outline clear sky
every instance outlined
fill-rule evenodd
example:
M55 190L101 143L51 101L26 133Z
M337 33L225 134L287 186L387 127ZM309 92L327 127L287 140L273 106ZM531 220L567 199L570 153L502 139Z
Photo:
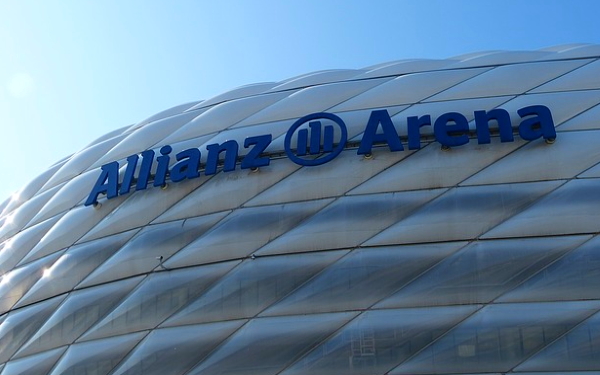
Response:
M248 1L71 0L0 0L0 124L2 143L0 150L0 202L55 162L75 152L105 133L136 122L175 105L211 97L239 86L257 82L276 81L322 69L359 68L384 62L409 58L444 58L485 50L531 50L569 43L600 43L600 0L440 0L354 1L350 0Z

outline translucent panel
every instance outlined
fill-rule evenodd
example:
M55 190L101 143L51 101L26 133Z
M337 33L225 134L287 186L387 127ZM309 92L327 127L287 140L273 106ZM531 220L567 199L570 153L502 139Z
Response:
M278 315L367 309L380 300L386 297L435 264L466 244L462 242L456 243L376 248L366 248L354 250L350 254L331 266L284 299L265 311L262 315ZM310 258L315 255L309 253Z
M600 314L596 314L569 332L565 335L517 367L515 371L579 371L600 370Z
M239 208L243 204L272 185L279 186L283 178L299 168L297 164L284 160L272 162L270 166L262 167L257 171L241 170L229 173L218 173L209 180L200 188L195 190L156 219L155 222L161 222L195 216L200 212L209 213Z
M506 143L497 143L477 145L473 144L459 149L446 151L441 149L439 143L433 143L428 145L401 162L396 164L352 190L349 194L368 194L382 192L389 192L448 187L454 186L465 179L524 144L521 139L514 142ZM381 153L388 153L385 148Z
M600 179L586 179L584 180L571 180L527 209L511 218L483 235L482 238L492 238L534 236L569 234L588 233L598 232L600 212L596 208L600 203Z
M304 222L292 231L270 242L256 253L257 255L276 254L355 247L359 245L369 238L402 219L440 194L445 190L433 189L432 190L359 196L341 197L317 215Z
M19 302L16 307L31 303L72 290L77 284L122 246L129 239L135 234L135 230L127 232L93 241L80 245L73 246L67 251L50 267L44 270L41 278L28 292Z
M568 251L580 245L589 236L578 236L574 237L565 237L486 241L478 241L446 259L414 280L391 297L376 306L380 308L461 304L488 303L506 291L515 287Z
M32 249L55 223L60 219L60 215L22 231L11 238L4 243L0 252L0 273L3 274L10 270Z
M132 128L136 129L146 124L180 114L184 112L190 111L194 109L194 107L205 102L199 101L190 102L178 105L162 111L149 117L133 126L131 126L129 130L124 133L128 133L132 132ZM197 112L200 113L200 111Z
M506 219L518 213L541 197L559 186L561 182L553 181L546 182L483 186L454 188L434 201L430 203L406 219L394 225L365 243L369 246L410 243L459 240L475 238Z
M246 204L248 206L288 202L293 201L317 199L340 196L349 190L367 180L386 168L411 154L410 152L386 152L376 153L371 159L366 159L361 155L357 155L355 150L349 150L342 153L328 164L328 168L302 168L286 178L280 179L278 183Z
M575 130L593 130L600 129L600 124L597 120L600 116L600 105L597 105L579 114L563 123L557 128L557 132L561 132ZM562 137L562 133L557 136Z
M106 216L110 214L113 209L118 206L124 201L125 197L117 197L110 200L104 201L99 208L81 206L73 208L64 215L59 220L44 236L39 242L24 259L23 262L28 262L72 245L94 226ZM115 232L106 234L114 234Z
M94 324L101 319L119 303L143 278L137 277L88 289L72 292L64 302L53 313L48 319L43 321L43 326L28 341L14 357L19 357L33 354L72 343Z
M553 55L552 53L543 51L489 51L487 52L480 52L469 55L471 56L466 55L452 58L455 59L459 59L464 60L450 66L453 68L462 68L475 66L496 65L511 64L527 62L534 60L538 60Z
M0 229L3 225L4 227L5 222L12 219L10 216L11 215L8 215L0 217ZM2 239L3 240L9 237L10 233L9 235L5 235ZM6 203L7 201L3 202Z
M240 124L252 124L290 119L299 118L310 113L323 111L376 86L390 79L388 78L341 82L309 87L296 92L250 117L245 120Z
M41 278L46 271L62 253L57 253L43 258L22 267L15 269L3 275L0 280L0 313L8 311L31 287L35 282Z
M213 215L173 222L148 226L144 228L130 241L106 262L92 273L79 287L88 286L148 272L156 268L163 269L160 265L162 261L167 259L176 252L200 236L209 229L226 214L221 213Z
M0 205L0 216L2 219L6 216L3 216L4 211L10 206L12 202L16 201L18 197L18 191L14 191L10 196L6 197L5 198Z
M58 186L30 199L19 207L6 218L2 227L0 227L0 240L4 240L17 233L21 230L25 228L27 223L32 219L47 202L58 190Z
M24 187L17 192L14 193L9 203L4 209L2 213L4 215L10 213L23 204L30 201L31 199L48 180L63 164L58 164L53 166L48 169L35 178ZM4 228L0 228L0 240L2 240L4 236Z
M406 63L411 64L423 62L425 67L427 62L444 61L444 60L419 59L416 58L412 58L408 59L403 59L395 60L384 62L377 63L363 68L363 69L367 70L367 74L374 70L392 66L397 65L401 65ZM397 74L384 74L387 75L397 75L404 74L412 72L402 72ZM424 69L427 70L438 70L434 68L432 69Z
M93 166L97 167L112 161L127 157L127 156L138 153L146 149L151 147L190 121L202 112L193 111L179 114L149 123L138 129L129 135L97 161Z
M5 362L16 352L23 343L27 341L32 334L44 323L46 318L54 311L63 298L57 296L56 298L25 308L14 311L0 324L0 362Z
M8 362L2 373L4 375L34 375L47 374L67 348L63 347L54 350L25 358Z
M598 164L593 167L587 170L581 174L576 177L578 178L600 178L600 164Z
M132 125L127 125L113 130L95 139L86 145L80 152L84 152L83 151L93 147L93 146L108 140L112 138L116 138L121 135L126 133L128 129L132 127ZM79 154L79 152L76 154L72 156Z
M526 358L549 344L596 311L600 306L600 302L573 302L569 303L548 303L488 305L435 342L395 369L389 374L430 374L482 372L506 372Z
M128 197L118 208L108 214L103 221L90 230L79 242L83 242L146 225L207 180L200 178L195 179L175 184L169 184L167 190L153 187L109 200L103 201L101 211L103 211L105 206L110 204L114 201ZM92 207L84 207L89 210ZM199 211L198 215L203 214Z
M167 321L164 325L168 326L252 317L302 284L324 268L344 255L348 251L330 251L330 252L307 255L301 255L259 258L246 260L238 267L217 283L197 300Z
M600 131L587 131L583 132L566 132L558 134L557 141L553 144L549 145L544 142L532 142L515 152L496 162L484 170L465 181L462 185L473 185L501 183L535 181L557 179L567 179L572 178L600 161L600 151L597 146L600 142Z
M123 134L109 139L82 150L73 155L48 181L42 188L41 191L44 191L61 183L67 181L83 172L104 155L113 147L125 137Z
M330 110L333 112L366 108L380 108L402 104L410 104L419 102L428 97L484 72L491 68L481 68L477 69L451 70L429 72L403 75L376 87L344 102Z
M332 201L330 200L315 201L280 205L238 209L228 216L213 229L195 241L165 262L167 269L231 259L241 258L249 256L257 249L273 239L290 230L307 218L311 216Z
M453 100L467 98L476 98L489 96L516 95L523 93L563 74L579 67L589 62L591 60L568 60L566 61L542 62L500 66L493 69L467 81L457 85L426 100L429 101Z
M246 321L230 321L217 323L154 330L146 338L124 362L112 375L178 375L182 374L209 354L214 348L242 325Z
M458 62L468 61L469 60L486 56L492 56L497 54L501 54L506 51L496 50L484 50L482 51L477 51L463 54L451 57L452 60L456 60Z
M0 203L0 217L2 212L5 208L6 208L11 201L13 197L12 195L10 196Z
M367 311L347 325L339 332L319 345L311 352L281 374L286 375L315 374L324 375L337 375L341 374L360 375L384 374L399 363L419 351L476 309L476 305L452 307L373 311Z
M273 87L277 85L277 83L271 82L264 83L260 83L245 85L218 95L214 97L207 100L201 102L196 105L188 110L189 111L217 104L223 102L240 98L250 96L256 95L264 93Z
M287 90L323 84L349 80L364 72L363 70L345 69L340 69L338 70L328 70L313 72L289 79L286 80L281 84L272 88L270 91L274 91Z
M564 91L573 90L596 89L600 89L600 61L597 60L574 71L557 78L531 91L534 92L543 92ZM591 60L583 60L582 61L588 62Z
M86 198L90 192L91 187L93 187L98 177L98 171L90 171L73 178L61 187L56 193L40 210L30 222L29 225L36 224L57 214L65 211L76 205Z
M562 53L567 53L571 51L576 50L582 47L589 46L594 46L589 44L583 43L564 43L566 44L562 44L546 47L539 50L544 51L554 52L556 54L553 56L562 56ZM577 55L577 57L584 57L586 56L581 56ZM588 56L593 56L593 54L591 55L585 55Z
M600 245L600 237L596 236L590 241L555 262L512 291L499 298L499 301L506 302L546 301L600 299L600 253L598 249ZM551 240L555 241L561 237L553 237Z
M169 144L197 137L228 128L243 119L289 95L289 92L271 94L249 97L221 103L209 109L195 118L190 122L168 136L160 142L165 144Z
M371 70L355 78L359 79L388 76L389 76L420 72L442 69L455 62L451 60L440 60L418 59L412 59L410 60L403 60L381 64L371 67Z
M91 330L83 336L81 340L88 340L153 328L189 302L197 297L212 284L235 266L238 262L226 262L208 266L189 268L182 270L155 273L149 276L133 293Z
M150 121L145 120L140 122L124 127L126 128L122 131L121 130L121 134L127 136L141 128L146 124L150 122ZM155 116L150 116L152 117L156 116L154 115Z
M356 313L340 313L305 316L294 316L259 319L252 320L231 337L225 344L221 346L189 373L189 375L209 375L214 374L243 375L261 375L276 374L306 351L327 337L353 317Z
M546 51L553 51L557 52L553 55L545 57L547 59L555 59L577 58L590 57L596 57L600 55L600 45L581 43L569 43L571 44L566 44L554 46L542 49Z
M109 373L146 334L148 332L141 332L128 335L71 345L67 351L50 375L80 375L84 374L105 375Z

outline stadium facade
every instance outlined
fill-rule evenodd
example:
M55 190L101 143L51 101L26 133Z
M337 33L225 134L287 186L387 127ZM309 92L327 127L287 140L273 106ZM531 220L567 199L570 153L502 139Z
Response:
M320 71L280 82L245 86L207 100L178 106L101 137L79 152L55 164L0 206L0 375L79 374L143 375L272 374L592 374L600 365L600 45L570 45L529 52L483 52L442 60L403 60L357 70Z

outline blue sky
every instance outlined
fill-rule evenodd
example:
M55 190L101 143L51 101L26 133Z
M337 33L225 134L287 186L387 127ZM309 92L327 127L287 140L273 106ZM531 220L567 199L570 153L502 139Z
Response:
M157 1L75 1L0 0L0 128L2 132L0 151L0 202L55 162L79 150L96 138L110 131L136 122L175 105L208 98L245 84L280 80L317 70L344 68L360 68L383 62L408 58L444 58L485 50L532 50L567 43L600 43L600 0L516 0L312 1Z

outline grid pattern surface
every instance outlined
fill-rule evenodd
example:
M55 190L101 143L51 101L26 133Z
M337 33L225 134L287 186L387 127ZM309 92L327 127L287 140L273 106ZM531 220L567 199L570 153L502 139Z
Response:
M485 52L442 60L411 60L392 62L362 69L316 72L280 82L246 86L204 101L181 105L109 134L54 165L0 206L0 375L27 374L127 375L266 374L561 374L600 371L600 69L600 45L571 45L530 52ZM424 129L421 149L392 152L382 145L366 159L350 145L333 161L318 167L301 167L282 157L255 171L241 169L169 184L167 189L151 188L110 199L101 198L99 207L83 206L103 164L118 160L122 166L130 155L171 145L175 151L261 134L273 134L269 154L282 154L285 133L296 119L313 112L333 112L347 123L349 144L359 142L372 110L387 108L402 137L407 133L402 118L425 114L464 113L473 126L473 111L503 108L511 112L534 103L551 108L558 135L554 145L541 140L483 144L475 142L445 152Z

